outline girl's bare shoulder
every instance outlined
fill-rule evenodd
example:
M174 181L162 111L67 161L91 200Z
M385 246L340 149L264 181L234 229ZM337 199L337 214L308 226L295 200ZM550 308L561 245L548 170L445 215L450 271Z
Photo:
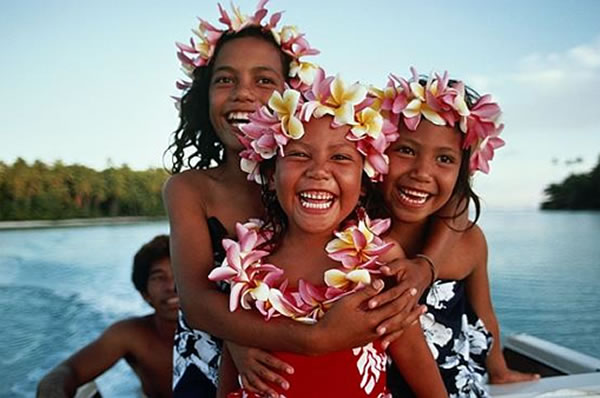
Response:
M215 192L215 188L218 182L217 174L213 168L207 170L189 170L170 176L166 181L163 187L163 196L166 202L174 201L183 201L192 200L195 202L211 202L211 195Z
M486 263L487 255L487 246L484 234L479 226L475 225L470 228L462 232L460 238L453 247L440 271L440 277L444 279L450 279L461 280L469 276L478 265Z
M486 262L487 254L487 242L483 230L478 225L474 225L470 228L463 232L457 248L463 258L467 259L469 263L477 264Z

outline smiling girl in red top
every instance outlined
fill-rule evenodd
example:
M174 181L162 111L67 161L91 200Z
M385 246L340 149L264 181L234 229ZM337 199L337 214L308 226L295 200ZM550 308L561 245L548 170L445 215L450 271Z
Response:
M389 220L370 220L358 206L359 198L369 196L369 181L379 181L387 171L387 158L383 152L396 136L396 129L373 106L375 100L367 95L367 89L359 84L348 85L339 77L327 77L321 69L311 87L303 91L288 89L281 94L273 93L267 105L250 116L251 123L242 127L246 149L242 153L241 165L251 179L261 183L267 214L265 223L255 220L237 226L238 241L224 239L223 244L227 252L226 260L208 276L212 280L230 283L230 310L239 315L238 308L258 310L268 320L278 317L288 317L303 323L317 325L334 303L346 295L368 286L384 261L403 253L386 253L393 245L378 238L389 226ZM317 356L278 352L272 353L294 367L295 372L287 377L291 387L285 391L275 385L271 386L287 397L386 397L386 345L376 340L365 345ZM446 396L440 376L419 327L416 323L406 330L399 343L392 343L388 351L419 395L425 397ZM245 396L243 391L233 392L232 375L237 374L229 355L225 351L221 365L220 397ZM355 210L358 218L351 218Z

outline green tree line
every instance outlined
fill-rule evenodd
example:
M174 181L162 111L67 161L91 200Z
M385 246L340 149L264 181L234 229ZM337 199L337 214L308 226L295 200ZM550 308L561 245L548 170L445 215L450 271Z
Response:
M597 164L589 173L573 174L560 183L550 185L543 191L548 198L541 205L541 209L550 210L600 210L600 156Z
M0 162L0 220L35 220L127 216L161 216L165 215L161 197L161 187L168 175L163 169L155 168L142 171L131 170L128 166L112 167L99 171L78 164L66 165L59 161L51 165L39 161L29 164L19 157L12 165Z

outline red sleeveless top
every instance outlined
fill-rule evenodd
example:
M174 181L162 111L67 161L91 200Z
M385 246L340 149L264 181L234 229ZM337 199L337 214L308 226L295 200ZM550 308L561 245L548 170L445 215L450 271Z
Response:
M386 391L386 368L387 358L378 341L362 347L340 351L318 356L309 356L285 352L274 352L275 356L291 365L295 370L294 374L284 376L290 384L290 388L286 391L276 384L270 386L285 398L324 398L337 397L352 398L356 397L381 398L391 397ZM261 397L241 389L228 395L229 398Z

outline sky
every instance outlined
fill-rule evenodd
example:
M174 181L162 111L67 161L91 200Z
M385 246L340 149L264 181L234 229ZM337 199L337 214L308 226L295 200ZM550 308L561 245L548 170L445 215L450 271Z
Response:
M410 65L423 73L448 70L451 76L467 83L481 93L491 93L503 109L505 147L497 151L489 175L477 174L474 187L483 199L485 209L538 208L547 184L559 182L571 173L589 171L600 158L600 56L600 0L504 0L496 3L477 0L386 1L322 0L287 1L270 0L269 11L285 10L281 24L297 25L320 55L309 59L321 65L331 74L340 73L345 79L383 86L390 72L408 77ZM11 164L18 156L28 161L79 163L98 169L125 163L135 170L163 166L163 153L179 121L170 96L178 94L174 82L183 76L176 57L175 41L187 42L199 16L217 24L217 4L207 0L120 0L49 0L0 0L0 161ZM236 1L247 15L254 11L256 0Z

